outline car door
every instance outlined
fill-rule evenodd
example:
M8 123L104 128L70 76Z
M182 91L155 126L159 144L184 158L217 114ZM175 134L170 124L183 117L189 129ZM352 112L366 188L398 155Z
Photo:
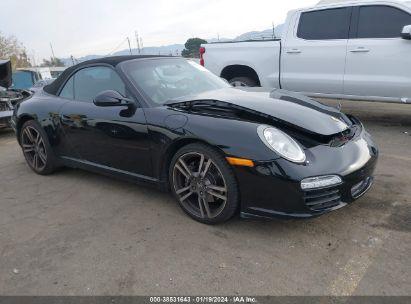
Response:
M347 50L347 61L345 77L344 94L349 95L369 97L371 99L379 99L378 97L400 100L404 98L411 100L411 71L410 67L411 63L411 40L406 40L401 38L401 31L405 25L411 25L411 14L399 8L385 5L367 5L354 7L353 20L353 30L351 34L352 38L349 40Z
M337 8L305 11L294 14L293 19L289 24L296 24L294 28L289 27L283 46L281 66L281 84L282 88L293 91L326 94L342 94L346 52L352 7L339 7Z
M103 167L109 169L124 171L146 176L151 176L151 160L149 150L148 132L143 108L137 106L133 107L121 106L99 107L93 103L94 98L104 90L115 90L124 96L131 97L124 83L115 70L107 66L95 66L81 69L72 75L60 92L60 97L71 99L61 108L60 117L64 132L67 140L79 157L78 161L82 161L92 165ZM74 155L67 153L70 158Z

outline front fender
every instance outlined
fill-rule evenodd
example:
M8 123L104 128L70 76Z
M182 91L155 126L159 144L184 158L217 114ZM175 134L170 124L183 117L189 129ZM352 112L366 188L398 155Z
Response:
M257 129L260 124L259 123L243 121L228 118L208 116L192 114L188 114L188 122L184 128L193 138L197 138L207 142L212 145L217 147L223 151L227 156L231 156L261 161L266 161L278 159L280 156L266 146L261 140L257 132Z

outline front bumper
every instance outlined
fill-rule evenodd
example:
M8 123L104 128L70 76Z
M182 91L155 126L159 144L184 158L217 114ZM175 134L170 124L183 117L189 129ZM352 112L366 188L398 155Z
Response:
M241 199L241 217L251 217L266 218L279 217L307 218L320 215L343 207L357 199L368 191L373 183L373 174L378 158L378 149L367 132L362 129L361 133L354 139L339 147L319 146L306 150L307 164L296 164L283 159L279 159L268 162L257 162L254 168L236 167L236 175L240 185ZM339 184L327 187L306 190L302 190L300 183L304 178L325 175L339 175L343 181Z

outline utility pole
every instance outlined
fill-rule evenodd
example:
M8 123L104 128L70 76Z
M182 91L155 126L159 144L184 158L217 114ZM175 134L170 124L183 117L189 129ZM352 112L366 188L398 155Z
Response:
M51 42L50 41L50 46L52 54L52 60L55 61L55 57L56 59L54 52L53 47Z
M127 39L129 47L130 55L132 55L132 53L130 41L129 37L127 37Z
M142 53L141 52L140 43L138 33L139 32L135 31L135 37L137 46L138 54Z
M75 60L73 56L73 55L70 56L72 63L72 65L75 65Z
M275 39L276 38L275 31L275 25L273 20L272 25L272 32L273 30L272 34L272 38Z
M140 43L139 43L141 50L142 53L143 49L143 40L141 36L139 39Z
M35 60L36 54L34 48L32 51L33 56L32 54L33 66L36 66L36 58Z

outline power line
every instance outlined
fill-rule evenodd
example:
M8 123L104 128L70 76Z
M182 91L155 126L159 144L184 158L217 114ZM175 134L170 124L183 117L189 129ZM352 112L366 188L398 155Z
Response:
M56 57L55 56L52 44L50 41L50 46L52 54L52 58L54 61Z
M130 53L131 56L132 54L132 53L130 41L129 37L127 37L128 44Z
M122 42L115 48L109 53L105 56L108 56L110 55L117 50L124 42L128 40L128 36L126 39L122 40Z
M135 37L137 46L138 54L142 53L141 52L140 43L138 33L139 32L135 31Z

